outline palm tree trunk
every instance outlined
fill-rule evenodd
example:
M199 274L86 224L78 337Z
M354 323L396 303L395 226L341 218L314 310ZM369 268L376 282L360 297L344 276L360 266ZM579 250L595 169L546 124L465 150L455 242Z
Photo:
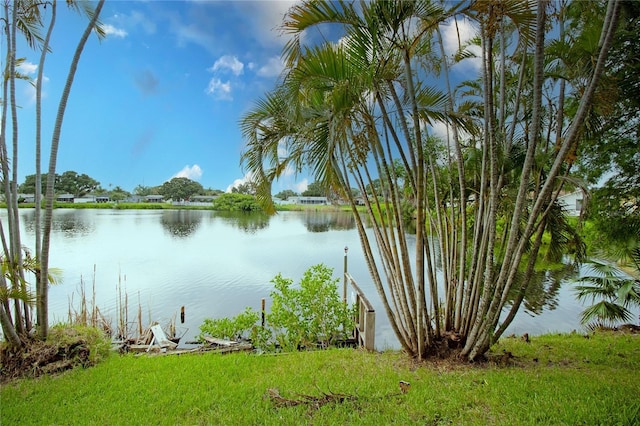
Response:
M43 45L38 68L38 75L36 89L36 141L35 164L35 179L36 183L35 192L35 236L36 260L41 258L42 235L41 210L42 186L41 163L41 131L42 123L41 116L42 94L42 81L44 73L44 67L52 32L55 25L57 12L57 0L53 0L51 7L51 19Z
M467 254L467 233L466 192L466 188L464 168L464 160L460 143L457 124L452 122L451 130L456 159L456 163L458 174L458 189L460 193L458 203L460 227L460 246L458 250L459 256L456 263L458 268L455 285L456 289L453 327L455 331L461 332L463 318L462 316L464 303L465 273ZM442 58L442 62L444 75L448 97L448 113L452 114L454 110L454 96L451 87L448 62L440 29L437 28L438 41ZM455 208L452 198L452 203L451 210Z
M9 12L9 1L5 5L5 34L7 41L7 68L9 72L8 78L3 79L3 99L9 99L9 102L3 102L3 110L1 138L1 146L2 166L9 235L9 244L5 253L8 263L11 285L17 289L24 286L21 280L19 270L21 263L21 248L19 230L19 215L17 204L16 170L17 160L17 109L15 97L15 82L16 72L15 68L16 58L15 44L17 15L15 4L11 16ZM15 298L14 303L15 314L14 319L16 330L19 334L24 333L30 325L28 321L28 311L24 312L19 300ZM9 161L6 136L6 121L8 104L10 105L12 117L13 160L14 165L13 172L9 173Z
M10 315L6 309L4 304L0 304L0 323L2 327L3 333L9 344L13 347L19 347L23 344L11 322Z
M95 11L78 44L75 51L62 95L59 104L52 139L46 189L46 203L42 237L41 272L38 288L37 297L39 336L46 339L48 332L48 281L50 238L53 212L54 190L57 156L63 119L69 95L81 54L87 41L97 22L105 0L100 0L97 5Z

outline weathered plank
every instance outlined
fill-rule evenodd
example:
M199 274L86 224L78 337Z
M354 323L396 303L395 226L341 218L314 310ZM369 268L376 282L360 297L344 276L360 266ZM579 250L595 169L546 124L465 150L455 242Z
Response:
M225 346L227 347L238 344L238 342L229 340L216 338L208 336L204 336L204 340L209 343L212 344L219 346Z
M155 343L162 348L169 348L174 349L179 345L174 342L170 341L160 326L157 324L151 327L151 329L155 339L151 344Z

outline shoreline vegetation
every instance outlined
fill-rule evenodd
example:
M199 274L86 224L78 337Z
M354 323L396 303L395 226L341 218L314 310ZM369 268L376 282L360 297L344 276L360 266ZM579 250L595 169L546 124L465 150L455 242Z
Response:
M201 210L224 211L219 209L214 208L213 204L206 205L186 204L158 203L131 203L127 202L111 203L74 203L54 202L54 209L70 208L73 209L120 209L124 210L129 209L154 210ZM351 212L351 207L348 205L313 205L291 204L284 204L280 205L276 205L276 211L305 211L310 210L315 211L338 212ZM19 208L35 208L35 203L20 203ZM4 207L4 203L0 203L0 207Z
M470 363L450 358L418 363L399 351L375 352L347 349L260 355L243 353L224 355L207 353L172 356L111 355L92 368L77 368L58 375L48 375L35 379L20 379L3 384L0 393L2 403L1 424L255 424L266 425L331 424L423 424L436 425L459 424L475 425L584 424L637 424L640 419L640 402L634 396L640 393L637 373L640 369L640 335L628 331L587 333L552 334L527 338L516 336L499 339L484 362Z

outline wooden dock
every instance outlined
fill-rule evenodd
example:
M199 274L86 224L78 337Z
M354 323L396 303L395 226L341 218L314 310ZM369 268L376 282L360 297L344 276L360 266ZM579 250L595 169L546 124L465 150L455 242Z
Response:
M345 272L345 282L350 284L354 289L356 296L355 304L357 309L357 315L354 336L358 345L370 351L375 351L375 311L373 307L353 278L349 273Z

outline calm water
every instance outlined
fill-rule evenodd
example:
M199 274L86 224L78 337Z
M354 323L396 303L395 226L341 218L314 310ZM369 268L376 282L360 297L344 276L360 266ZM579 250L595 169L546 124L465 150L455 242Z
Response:
M60 209L55 211L50 266L63 270L63 282L50 288L50 323L66 321L71 300L77 302L81 285L85 285L89 299L95 282L97 304L105 315L115 318L118 282L128 296L130 321L134 321L139 303L143 309L143 319L157 321L164 325L185 305L187 332L183 341L197 335L203 318L233 317L248 306L259 311L262 298L266 298L269 307L270 280L279 273L298 282L303 272L313 265L321 263L333 268L342 290L342 277L345 245L348 249L349 270L376 309L376 345L378 349L397 348L397 341L388 323L376 291L370 281L352 218L347 213L305 212L284 212L272 217L201 211L94 210ZM575 299L569 285L561 285L565 273L557 272L540 276L535 289L507 332L519 334L527 332L531 334L579 329L578 315L582 307ZM22 210L21 215L24 246L34 247L33 210ZM6 220L6 211L0 217Z

